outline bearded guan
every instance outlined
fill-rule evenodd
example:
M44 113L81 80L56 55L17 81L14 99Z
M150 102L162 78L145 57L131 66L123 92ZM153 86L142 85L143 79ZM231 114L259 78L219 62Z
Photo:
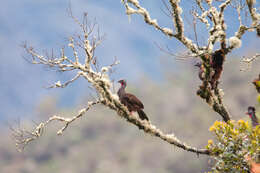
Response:
M255 86L258 93L260 94L260 75L259 73L259 77L253 81L252 82Z
M198 75L201 81L202 80L203 81L205 77L205 72L203 71L205 71L204 67L201 62L197 62L194 66L198 67L199 69L199 74Z
M128 93L125 92L126 85L126 81L124 80L120 80L117 82L121 84L121 86L117 93L119 97L120 102L127 107L130 113L135 112L137 112L141 120L145 120L149 121L148 117L146 115L143 110L144 108L143 104L137 97L132 94Z
M260 124L259 123L257 116L256 118L255 109L255 108L251 106L248 107L248 112L246 112L247 116L248 114L251 119L252 123L252 127L255 127Z

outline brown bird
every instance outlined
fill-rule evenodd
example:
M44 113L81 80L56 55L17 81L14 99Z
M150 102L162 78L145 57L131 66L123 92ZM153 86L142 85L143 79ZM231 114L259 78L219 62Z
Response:
M258 93L260 94L260 73L258 78L253 80L252 82L255 86Z
M252 123L252 127L254 127L260 124L259 123L257 116L256 118L255 109L253 106L249 106L248 108L248 112L246 112L247 116L248 114L251 119Z
M117 82L121 84L121 86L117 93L119 97L120 102L127 107L130 112L130 113L135 112L137 112L141 120L145 120L149 121L148 117L146 115L143 110L144 109L144 105L143 104L137 97L132 94L124 92L127 84L126 85L126 80L120 80Z
M201 62L197 62L194 66L198 67L199 68L199 72L198 75L201 81L202 80L203 81L205 77L204 70L204 68Z
M215 89L217 86L223 70L223 66L225 59L225 54L226 56L225 50L221 49L220 49L218 50L217 50L211 55L210 60L210 64L213 69L214 69L214 73L212 74L210 82L211 84L212 89Z

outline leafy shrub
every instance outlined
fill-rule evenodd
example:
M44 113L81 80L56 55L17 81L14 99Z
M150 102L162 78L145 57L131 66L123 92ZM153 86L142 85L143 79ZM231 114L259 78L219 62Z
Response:
M214 144L213 140L209 140L206 148L210 150L216 162L212 169L213 172L221 172L235 173L239 172L243 173L250 172L250 166L248 161L248 157L257 163L258 163L260 154L260 127L259 125L254 128L250 125L249 125L248 121L240 120L236 121L231 120L228 123L217 121L208 129L213 132L216 138L216 142Z

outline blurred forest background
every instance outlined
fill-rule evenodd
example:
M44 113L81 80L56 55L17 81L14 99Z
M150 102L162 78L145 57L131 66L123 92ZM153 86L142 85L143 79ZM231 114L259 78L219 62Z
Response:
M2 139L0 145L0 172L7 173L33 173L60 172L69 173L73 172L82 173L88 172L95 173L103 173L110 172L119 173L123 172L128 173L136 172L149 173L172 173L203 172L208 171L212 163L207 156L190 153L174 147L158 139L145 134L133 126L120 119L111 111L101 106L96 106L78 121L71 124L62 137L55 134L59 127L59 123L53 123L41 138L28 146L23 153L18 153L15 149L14 141L12 141L8 129L2 129L0 133ZM179 139L199 148L203 148L212 137L208 129L216 119L220 120L220 116L215 113L195 95L196 89L194 86L198 86L197 69L188 61L177 63L179 68L178 73L174 73L171 68L167 67L170 63L163 63L167 80L164 82L157 83L144 76L138 82L129 84L128 91L137 94L145 105L145 111L153 123L166 132L174 132ZM249 105L255 105L256 101L256 92L253 85L249 82L257 75L256 67L259 67L259 62L254 64L252 71L244 73L238 71L240 66L238 59L228 59L225 66L226 70L223 75L222 84L225 94L225 102L233 116L232 118L237 120L240 119L248 120L244 113ZM56 114L62 115L70 117L86 104L89 99L87 95L81 102L78 107L61 109L57 107L57 98L51 96L47 96L40 101L34 112L35 116L33 120L37 122L47 119L49 115ZM21 126L29 128L34 124L33 123L29 118L26 123L23 119Z
M78 121L72 123L61 137L56 135L59 123L54 123L45 131L43 136L28 146L23 153L18 153L15 148L15 144L11 137L9 125L16 127L20 121L23 128L30 129L37 122L45 120L51 115L56 114L70 117L87 104L91 99L87 81L80 79L67 88L47 90L42 87L58 80L65 81L70 78L71 74L62 74L39 66L31 65L23 59L23 51L19 45L26 40L38 49L58 50L66 44L65 39L72 34L78 32L77 26L68 16L66 9L70 1L58 0L43 0L33 1L29 0L15 1L1 1L0 12L0 61L0 107L0 136L0 173L47 173L51 172L76 173L105 173L109 172L118 173L131 173L135 172L148 173L177 173L204 172L210 169L212 164L207 156L193 154L174 147L160 140L145 134L133 126L118 118L115 113L101 106L96 106ZM90 17L95 18L100 26L101 32L107 35L105 42L96 50L101 64L111 64L115 55L120 62L112 76L115 81L122 78L127 79L128 83L127 91L135 94L144 104L146 113L154 124L167 133L174 132L178 138L188 144L202 149L212 137L208 130L215 120L221 120L220 116L211 110L196 94L199 82L194 60L177 60L173 57L167 56L156 47L154 43L164 46L168 46L176 53L184 51L178 41L169 39L145 24L140 16L132 17L130 22L120 1L110 0L103 1L83 0L73 0L72 9L76 17L80 16L87 11ZM244 113L247 109L247 106L256 104L256 91L251 82L258 75L260 62L256 61L250 71L240 72L240 60L242 56L249 56L259 51L259 39L256 39L255 33L247 33L243 38L242 48L234 50L233 54L227 57L221 82L221 88L225 91L224 101L232 115L232 119L249 119ZM159 6L163 8L162 1L155 0L143 1L148 10L153 9L151 15L161 21L163 25L172 25ZM229 38L233 33L234 29L240 24L236 21L230 19L227 32ZM185 16L187 28L185 32L192 39L192 28L188 24L189 16ZM192 3L183 2L185 12L192 8ZM203 32L199 32L200 43L206 39ZM233 13L227 13L226 16L232 17ZM119 86L115 84L115 92Z

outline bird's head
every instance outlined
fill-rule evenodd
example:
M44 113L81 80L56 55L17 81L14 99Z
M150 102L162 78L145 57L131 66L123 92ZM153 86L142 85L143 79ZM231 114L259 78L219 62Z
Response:
M195 66L200 68L202 65L202 63L201 62L197 62L194 66Z
M256 79L252 81L252 85L253 83L255 86L260 87L260 79Z
M120 80L117 82L121 84L121 86L126 86L126 80L122 80L124 79Z
M248 112L245 113L250 116L251 119L252 115L256 114L255 113L255 108L253 106L249 106L248 108Z
M254 79L252 82L254 85L260 87L260 73L258 79Z

